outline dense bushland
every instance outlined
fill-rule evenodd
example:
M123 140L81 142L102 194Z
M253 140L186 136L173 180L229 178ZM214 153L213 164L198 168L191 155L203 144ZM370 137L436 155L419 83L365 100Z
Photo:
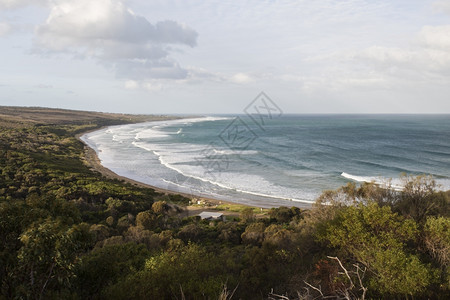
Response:
M271 209L266 218L255 218L251 210L244 210L239 220L203 221L196 217L183 217L184 197L164 195L116 180L106 179L83 164L84 145L75 138L75 134L104 125L99 121L95 123L73 124L68 121L62 125L28 124L12 128L3 124L0 133L0 299L218 299L314 299L318 298L377 299L448 299L450 295L450 243L449 192L439 192L433 179L427 176L405 177L405 190L397 191L366 183L361 185L349 184L335 191L325 191L310 210L283 207Z

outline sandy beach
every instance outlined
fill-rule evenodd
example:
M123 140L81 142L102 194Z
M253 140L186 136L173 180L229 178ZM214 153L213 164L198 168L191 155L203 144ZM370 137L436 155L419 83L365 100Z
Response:
M95 150L82 141L81 136L90 132L90 131L77 135L76 138L85 144L85 148L83 160L85 164L93 170L100 173L107 178L123 181L139 187L152 189L159 193L164 194L181 195L192 200L193 205L188 206L186 207L188 216L196 215L201 212L210 210L222 212L224 215L233 216L237 216L240 214L234 211L220 210L216 209L220 205L231 206L250 207L254 208L256 206L252 206L212 198L195 196L190 194L176 192L160 188L147 184L119 175L102 165L100 160ZM266 209L260 208L262 213L268 210Z

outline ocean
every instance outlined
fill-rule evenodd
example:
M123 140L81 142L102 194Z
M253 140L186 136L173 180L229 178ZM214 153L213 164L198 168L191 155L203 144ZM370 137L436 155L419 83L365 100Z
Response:
M442 190L450 190L450 115L285 115L268 119L257 119L245 115L235 116L211 116L187 119L114 126L86 134L81 139L96 151L103 165L120 175L161 188L185 193L263 207L292 206L309 207L324 190L335 189L349 182L375 181L383 184L390 178L394 185L401 185L400 177L403 172L409 175L429 174L433 176Z

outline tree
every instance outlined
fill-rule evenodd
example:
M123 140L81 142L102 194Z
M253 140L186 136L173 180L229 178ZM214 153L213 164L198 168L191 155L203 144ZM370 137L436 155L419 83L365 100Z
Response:
M217 228L218 231L220 232L218 238L222 241L231 243L237 245L239 245L241 240L241 235L243 230L242 225L240 227L237 223L233 222L219 222Z
M119 279L124 278L128 275L132 274L136 271L143 269L145 261L149 256L149 252L143 244L138 245L134 243L127 243L118 245L110 245L95 249L79 261L75 268L76 279L75 281L77 289L81 294L82 298L86 299L89 296L98 295L108 286L117 283Z
M424 238L423 236L424 243L431 256L437 260L441 266L445 268L450 266L450 218L442 217L428 217L424 227Z
M294 250L297 239L298 241L298 236L291 231L279 225L273 224L266 228L264 233L265 235L264 240L264 244L270 244L275 247L279 249L288 250Z
M434 179L430 176L421 175L423 176L411 177L403 176L404 188L401 193L401 197L395 207L403 214L412 218L418 222L424 222L427 215L432 215L443 212L439 210L448 210L448 205L450 202L445 198L445 194L436 192L437 185Z
M237 281L234 275L239 272L234 268L233 257L224 257L207 250L200 246L191 243L186 246L177 249L173 251L167 251L148 259L145 264L145 269L108 288L106 294L106 298L122 299L169 299L176 298L181 294L183 299L215 299L222 292L223 286L226 282L230 286L237 286Z
M240 216L241 221L245 223L254 221L255 220L255 216L253 208L247 207L241 211Z
M70 227L65 224L61 219L53 219L49 218L42 222L33 224L19 237L23 245L18 252L18 276L23 285L19 290L25 294L21 295L29 298L31 297L40 299L44 297L46 291L50 286L53 290L62 289L68 287L70 278L73 276L73 268L75 259L92 245L93 239L89 231L89 226L85 224L74 225Z
M154 212L150 211L145 211L138 213L136 217L136 225L144 228L147 229L151 230L156 228L158 224L158 217Z
M14 280L14 276L11 276L11 270L17 269L17 253L22 244L19 238L23 231L29 224L30 220L24 217L27 211L27 208L23 201L15 200L10 201L0 202L0 283L1 291L3 292L12 298L13 290L16 283Z
M167 201L158 201L152 204L152 211L157 214L162 215L160 214L165 214L169 209L169 207L166 202Z
M179 233L179 237L184 241L189 241L198 242L205 231L197 224L188 224L181 229Z
M425 248L431 256L437 263L441 271L441 289L446 290L450 293L450 218L446 217L428 217L424 226L423 241Z
M269 216L274 219L279 223L286 223L290 221L296 216L300 216L301 213L299 209L295 207L291 208L285 207L281 207L275 208L271 208L269 211Z
M241 236L243 243L248 244L257 245L261 245L264 239L264 233L265 227L264 223L260 222L255 222L247 226L244 232Z
M394 295L416 295L423 291L432 282L432 271L420 261L419 256L406 252L406 243L416 239L418 232L416 223L410 219L406 219L392 212L389 206L382 207L372 202L366 205L350 206L342 209L338 217L329 224L324 233L318 233L319 239L329 242L331 246L336 247L350 260L355 261L369 270L371 275L367 279L367 286L375 291L382 293Z

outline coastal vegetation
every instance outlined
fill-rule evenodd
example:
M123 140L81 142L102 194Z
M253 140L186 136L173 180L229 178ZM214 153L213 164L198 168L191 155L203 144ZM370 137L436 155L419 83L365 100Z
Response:
M426 176L404 176L405 189L401 190L382 188L373 183L349 184L334 191L325 191L309 210L285 207L269 209L266 217L255 217L259 209L225 205L219 208L239 211L239 218L217 221L202 220L198 217L185 217L184 208L189 201L185 196L167 194L115 179L106 178L84 163L85 147L75 136L104 126L151 120L148 116L134 116L42 109L0 107L0 299L322 299L450 299L450 192L439 191L433 178Z

